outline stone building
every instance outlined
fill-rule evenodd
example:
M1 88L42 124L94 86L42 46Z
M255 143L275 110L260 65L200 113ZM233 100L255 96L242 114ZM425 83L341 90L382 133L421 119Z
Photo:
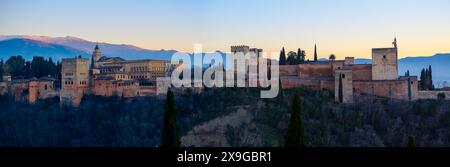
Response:
M416 76L398 76L398 62L397 64L398 53L396 40L393 41L394 48L378 48L372 49L372 64L354 64L354 57L346 57L345 60L310 62L298 65L280 65L280 77L283 88L296 87L307 87L315 89L325 89L335 91L335 100L345 103L352 103L354 99L361 95L370 95L405 100L414 100L418 98L418 82Z
M81 101L82 97L88 92L90 78L89 73L89 59L85 58L81 58L81 56L74 58L68 58L62 59L61 79L61 83L60 102L63 104L69 104L78 105Z
M28 85L29 89L28 100L30 103L34 103L35 102L39 99L51 98L52 97L58 97L59 95L57 90L56 90L54 85L56 80L52 78L48 77L42 77L44 78L36 79L37 78L32 79L28 82L29 86Z
M103 56L101 51L98 45L96 45L89 64L89 59L79 57L75 58L63 59L62 64L62 81L61 79L62 86L60 98L62 104L66 104L79 105L83 96L86 94L92 94L104 96L111 96L115 95L123 97L131 97L151 95L156 94L156 81L158 77L166 77L173 68L169 61L161 60L152 60L148 59L138 60L127 60L117 57L111 57Z
M54 97L58 97L59 90L55 88L55 79L48 77L44 77L40 78L25 79L9 80L4 80L0 81L0 95L8 95L13 96L15 100L26 100L31 103L35 102L39 99L44 99Z

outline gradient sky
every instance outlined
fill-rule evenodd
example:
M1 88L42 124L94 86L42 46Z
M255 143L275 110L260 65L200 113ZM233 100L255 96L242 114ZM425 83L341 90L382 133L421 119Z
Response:
M149 49L171 49L192 52L194 43L202 43L205 51L211 51L218 50L229 51L229 46L243 44L261 48L268 52L279 51L283 45L288 50L295 50L299 47L306 50L309 59L315 43L317 43L320 57L327 57L332 53L337 55L338 59L349 56L369 58L372 47L390 47L395 35L398 39L400 57L413 56L427 56L437 53L450 52L450 0L238 0L75 0L0 0L0 35L34 35L57 36L74 36L94 41L123 44L130 44Z

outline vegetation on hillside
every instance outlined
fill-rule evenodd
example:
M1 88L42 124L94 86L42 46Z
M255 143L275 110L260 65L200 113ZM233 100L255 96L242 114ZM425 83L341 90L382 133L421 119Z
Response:
M376 98L360 101L353 105L345 105L334 102L334 94L328 91L316 91L308 89L284 89L276 99L259 99L260 90L255 88L221 88L219 89L207 89L201 94L189 93L176 95L177 121L180 128L180 136L184 135L195 126L216 118L227 115L235 111L233 106L247 106L254 116L253 120L256 125L254 132L260 135L262 139L245 145L240 145L240 135L240 131L244 131L248 127L233 128L235 137L228 137L231 146L284 146L288 125L291 115L293 93L298 92L303 105L302 115L304 126L305 138L305 146L311 147L318 146L408 146L410 136L414 136L414 146L450 146L450 101L440 100L419 100L414 102L398 101ZM40 100L34 104L21 101L17 102L10 97L0 97L0 146L146 146L153 147L161 145L165 98L151 97L143 97L126 99L118 97L106 97L89 95L85 97L79 107L59 106L59 98Z

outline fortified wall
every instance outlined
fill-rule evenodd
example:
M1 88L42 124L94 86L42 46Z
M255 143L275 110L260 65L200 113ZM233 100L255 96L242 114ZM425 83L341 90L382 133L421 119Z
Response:
M370 95L405 100L414 100L419 98L417 76L398 77L398 65L397 61L398 55L396 40L393 41L394 48L376 48L372 49L372 64L354 64L354 57L347 57L343 60L331 61L307 62L297 65L280 65L280 75L281 83L283 88L298 87L307 87L320 90L323 89L334 91L336 101L347 103L352 103L354 99L362 95Z

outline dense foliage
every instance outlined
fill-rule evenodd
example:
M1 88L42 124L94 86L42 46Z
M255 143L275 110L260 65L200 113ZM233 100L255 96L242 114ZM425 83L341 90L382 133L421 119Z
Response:
M60 75L61 66L60 62L53 62L52 58L44 59L44 57L38 56L33 57L32 61L25 61L24 57L20 56L13 56L9 58L6 62L0 61L0 76L6 75L10 75L14 79L28 79L34 77L39 78L48 76L59 79Z
M174 93L169 89L167 92L167 95L164 107L165 110L163 120L162 138L161 145L163 147L180 147L181 143L180 139L179 128L176 120L177 112Z
M406 147L410 136L414 137L414 142L418 147L425 146L450 146L450 102L443 100L421 100L413 102L397 101L377 98L361 100L353 105L343 105L335 102L333 93L326 91L315 91L307 89L286 89L275 99L259 99L260 89L238 88L222 88L220 89L207 89L201 94L189 93L176 95L177 120L180 130L180 136L184 135L195 126L216 118L227 115L235 111L232 106L248 106L254 117L253 121L256 125L254 132L262 137L261 143L240 144L242 131L250 127L241 127L237 129L227 137L231 146L283 146L290 116L293 91L298 91L302 102L306 146L397 146ZM161 145L161 139L163 120L165 97L145 97L126 99L117 97L86 96L79 107L59 106L59 98L41 100L34 104L14 100L9 97L0 97L0 146L148 146L152 147Z

